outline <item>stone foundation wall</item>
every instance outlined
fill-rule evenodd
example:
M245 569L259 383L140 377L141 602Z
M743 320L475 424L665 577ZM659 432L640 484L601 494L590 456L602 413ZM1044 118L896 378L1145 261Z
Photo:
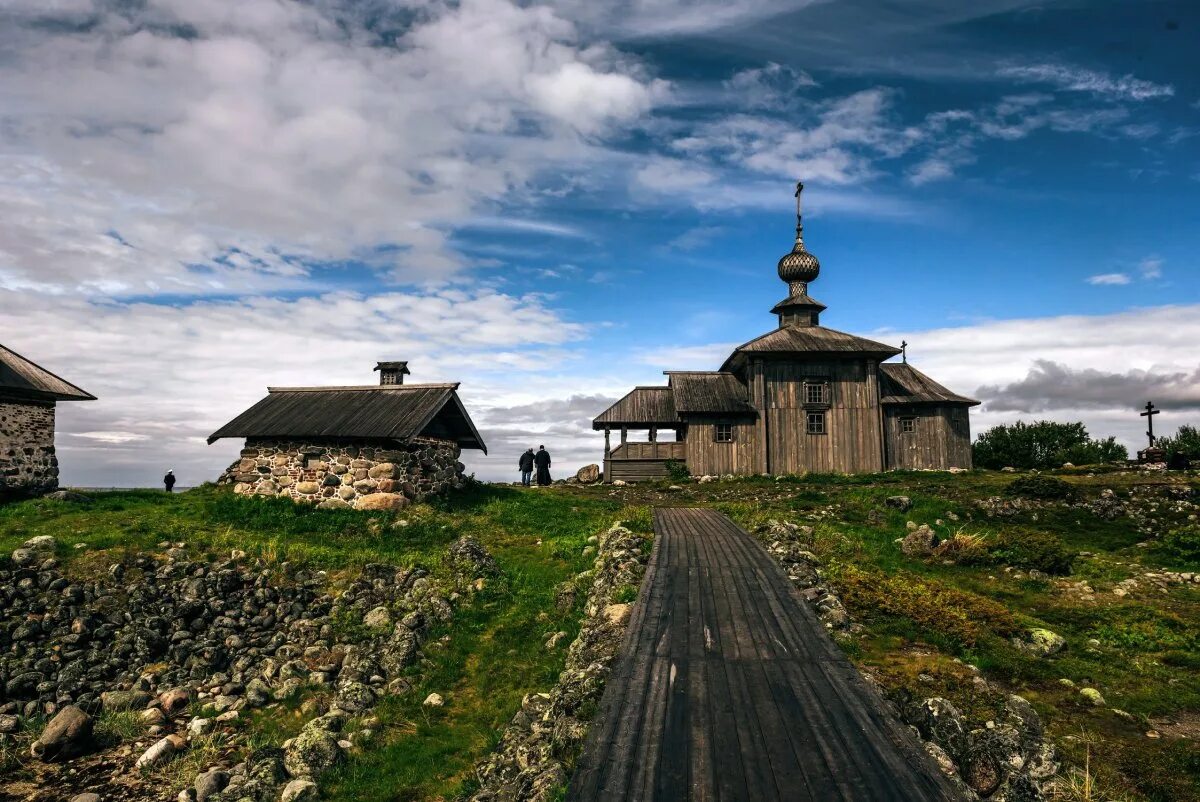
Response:
M400 509L412 502L462 486L464 466L458 460L460 448L449 441L423 439L404 445L394 443L378 445L267 440L247 441L239 459L218 479L218 484L232 484L237 494L289 497L300 502L317 503L321 508Z
M53 402L24 401L0 399L0 495L40 495L57 489L59 472L54 443L55 409Z

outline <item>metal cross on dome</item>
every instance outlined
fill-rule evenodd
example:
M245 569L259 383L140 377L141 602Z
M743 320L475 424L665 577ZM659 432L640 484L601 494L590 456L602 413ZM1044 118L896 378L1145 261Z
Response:
M1148 419L1148 429L1147 434L1149 441L1149 445L1152 449L1155 444L1155 436L1153 430L1153 416L1161 413L1160 410L1155 409L1152 402L1148 401L1145 407L1145 411L1138 414Z
M901 345L902 357L902 362L906 364L907 362L907 349L908 345L907 341L902 341Z

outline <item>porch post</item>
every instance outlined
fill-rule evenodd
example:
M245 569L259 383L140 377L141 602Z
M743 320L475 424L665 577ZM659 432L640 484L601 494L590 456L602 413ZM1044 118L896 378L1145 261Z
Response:
M657 427L651 426L649 429L649 442L657 442Z
M611 430L607 425L604 429L605 446L604 447L604 455L605 459L609 458L611 454L610 439Z
M628 437L628 428L625 426L621 426L621 444L623 445L627 443Z

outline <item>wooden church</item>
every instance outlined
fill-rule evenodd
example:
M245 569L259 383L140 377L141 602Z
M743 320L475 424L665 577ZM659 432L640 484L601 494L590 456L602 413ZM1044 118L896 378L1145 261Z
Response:
M808 294L809 286L820 274L819 260L805 248L801 215L802 182L796 186L797 224L794 248L779 260L776 271L790 293L770 310L779 319L777 328L736 348L716 372L667 371L667 386L637 387L593 420L593 429L605 431L605 479L634 481L666 476L670 460L686 465L692 475L755 474L773 475L806 472L864 473L893 469L930 469L971 468L971 453L968 408L980 402L955 394L907 363L886 361L902 354L903 349L822 326L819 319L826 306ZM648 442L630 442L629 430L648 430ZM659 440L661 430L674 430L674 441ZM612 430L619 432L620 442L612 448Z

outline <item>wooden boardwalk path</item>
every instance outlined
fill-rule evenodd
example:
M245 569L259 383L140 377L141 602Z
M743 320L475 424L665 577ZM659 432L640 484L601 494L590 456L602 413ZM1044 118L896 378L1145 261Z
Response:
M706 509L660 509L655 512L656 543L617 666L611 678L570 787L568 799L589 802L696 800L806 800L858 802L873 800L959 800L913 735L889 716L878 696L831 641L818 620L765 549L723 515Z

